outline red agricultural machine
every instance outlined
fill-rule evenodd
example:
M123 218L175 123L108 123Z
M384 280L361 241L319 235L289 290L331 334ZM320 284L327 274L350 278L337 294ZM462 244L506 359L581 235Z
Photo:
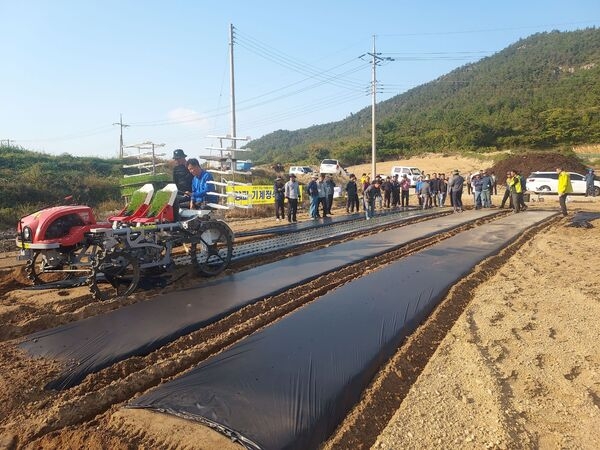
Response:
M115 296L127 296L135 290L141 277L172 269L173 265L191 263L198 273L205 276L215 276L229 266L233 250L233 232L226 223L213 217L214 210L175 210L174 206L177 195L177 187L172 183L155 193L151 184L147 184L133 194L128 206L105 222L97 222L91 207L80 205L58 206L47 208L22 218L18 223L16 243L20 251L19 259L27 259L26 270L28 278L36 285L64 283L88 285L95 299L102 300ZM174 256L172 250L178 246L186 249L180 256Z

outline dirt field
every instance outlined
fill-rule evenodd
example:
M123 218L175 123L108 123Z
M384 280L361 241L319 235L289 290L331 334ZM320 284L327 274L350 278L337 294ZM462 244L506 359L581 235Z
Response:
M567 448L600 449L600 219L591 220L592 228L569 227L569 218L556 217L551 223L531 232L497 256L481 264L471 275L454 287L432 317L399 349L324 447L330 449L363 448L388 449L411 448ZM201 425L162 414L121 408L127 401L180 372L273 319L292 307L289 298L306 299L330 288L327 279L278 296L233 315L217 325L183 338L144 358L132 358L86 378L81 385L60 393L44 391L43 386L59 369L51 362L30 359L16 347L21 336L120 307L116 302L92 302L85 288L54 291L24 291L23 269L2 261L7 267L0 271L0 367L0 448L109 448L113 449L160 448L223 449L240 447ZM378 164L377 172L388 173L392 165L415 165L429 172L447 172L459 167L463 173L490 166L484 161L436 157ZM573 197L568 209L600 213L600 198ZM275 225L273 218L232 222L233 229L240 230ZM543 202L531 201L530 208L559 208L555 196L545 196ZM144 301L154 293L136 293L128 302ZM370 171L370 166L349 168L358 175ZM352 279L352 267L334 277Z

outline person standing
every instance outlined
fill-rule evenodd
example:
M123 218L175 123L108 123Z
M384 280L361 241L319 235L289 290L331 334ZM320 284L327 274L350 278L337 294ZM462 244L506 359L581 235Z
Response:
M284 185L283 181L281 177L277 177L274 183L273 192L274 190L274 196L276 216L276 221L279 221L285 217L284 210L284 202L285 198Z
M391 179L388 175L384 181L383 180L381 185L381 189L383 192L383 208L389 209L391 205L392 185Z
M471 195L472 187L472 178L471 174L468 174L466 180L467 187L467 191L468 195Z
M365 208L365 215L367 220L373 217L375 212L375 202L377 197L381 195L380 190L380 185L381 181L379 178L375 178L372 183L365 189L363 194L364 198Z
M327 198L326 187L325 174L320 174L320 177L317 183L318 189L319 204L322 208L322 217L326 219L328 210L327 203Z
M422 209L428 209L432 207L431 200L431 191L429 175L427 175L421 182L419 189L419 193L422 203Z
M453 208L455 213L459 213L464 211L462 201L463 186L466 180L460 175L459 170L453 170L453 176L448 185L448 189L451 191Z
M284 185L284 189L285 197L288 202L287 216L288 222L297 222L297 217L296 219L298 203L299 195L299 185L294 174L291 174L288 182Z
M316 174L313 174L310 181L307 186L307 191L310 198L310 206L309 213L312 219L316 219L320 217L318 212L319 198L319 190L317 181L318 177Z
M402 174L402 180L400 181L401 195L401 205L403 208L409 206L410 188L411 183L406 174Z
M354 174L350 174L350 179L345 188L347 195L347 201L346 212L353 213L355 208L358 213L359 209L358 188L356 181L356 178Z
M561 210L563 216L567 216L567 209L566 205L567 195L573 192L570 176L568 172L564 171L562 167L557 167L558 179L558 186L557 190L559 197L559 202Z
M482 200L481 196L482 192L482 186L483 186L481 178L479 174L474 174L471 178L471 186L474 199L474 207L476 210L481 209L482 205Z
M173 168L173 173L172 178L177 187L178 191L176 202L181 207L188 208L191 196L192 188L192 183L194 176L187 168L187 162L186 158L187 156L182 149L177 149L173 151L173 160L175 161L175 165Z
M328 174L325 183L326 196L327 208L327 213L331 215L332 215L331 209L333 204L334 192L335 187L336 185L331 174Z
M512 198L510 194L510 190L509 181L511 177L511 173L509 170L506 174L506 178L504 188L505 186L505 192L504 190L503 198L501 202L500 209L504 208L507 201L509 201L509 209L513 208Z
M391 206L394 208L397 208L400 202L400 183L398 179L399 178L398 174L395 174L392 179L391 184L392 190L391 194L392 198L392 202Z
M420 192L421 192L421 186L423 182L423 177L419 175L415 184L415 192L419 206L420 207L424 206L423 205L423 199Z
M493 183L492 178L489 172L486 170L481 178L482 187L481 190L481 203L484 208L492 208L492 203L491 198L493 191Z
M594 169L590 168L589 167L588 171L585 176L586 186L586 192L585 197L590 196L595 197L595 190L594 181L595 177L594 173Z
M453 197L452 198L451 182L454 176L454 172L452 172L449 176L447 183L447 197L449 197L450 201L450 206L454 208Z
M432 206L436 206L434 207L441 206L438 201L439 197L439 179L437 173L432 173L431 178L429 183L430 185L431 194Z
M521 204L519 200L519 197L522 191L521 183L517 173L514 169L510 172L510 176L507 180L507 184L509 189L512 202L513 206L513 211L518 214L521 210Z
M494 171L491 171L490 177L491 177L493 189L493 195L497 195L497 179L495 175Z
M444 173L440 173L442 174L439 174L438 183L438 206L440 207L444 207L446 198L448 185Z
M190 209L200 209L206 203L218 203L218 197L210 194L214 191L214 184L209 183L213 181L213 177L211 173L202 169L199 162L196 158L192 158L187 161L187 167L189 171L193 176L192 185L192 190L189 205Z

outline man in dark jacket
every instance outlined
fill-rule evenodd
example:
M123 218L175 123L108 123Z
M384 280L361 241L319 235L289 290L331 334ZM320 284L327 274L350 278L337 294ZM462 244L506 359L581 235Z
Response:
M354 212L354 208L358 213L359 209L358 188L357 186L355 174L350 174L350 179L345 188L347 195L347 203L346 212Z
M175 162L175 165L173 169L173 182L177 185L178 193L176 200L176 204L185 208L189 207L192 188L192 181L194 177L190 172L187 167L186 155L182 149L176 149L173 153L173 158Z
M326 200L327 208L327 213L331 215L332 214L331 209L333 205L334 193L334 189L336 185L333 179L331 174L328 174L326 179L325 182Z
M276 220L279 221L285 217L284 201L285 201L284 183L281 177L277 177L274 183L273 192L274 190L274 196L276 216Z

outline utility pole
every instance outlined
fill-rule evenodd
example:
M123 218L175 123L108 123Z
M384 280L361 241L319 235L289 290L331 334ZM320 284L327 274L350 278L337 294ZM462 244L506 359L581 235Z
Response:
M377 173L376 172L376 98L377 86L376 69L377 65L385 61L393 61L393 58L380 56L376 51L376 36L373 34L373 42L372 53L367 53L365 54L371 56L372 72L371 88L372 102L372 142L371 169L372 179L374 179Z
M231 110L231 136L236 138L236 120L235 97L234 58L234 28L233 24L230 24L230 34L229 38L230 54L230 88ZM231 142L232 152L232 156L235 161L236 158L235 152L236 146L236 141L234 138Z
M124 155L123 150L124 146L123 145L123 129L124 127L128 127L131 125L124 124L122 118L122 114L120 114L120 121L116 123L113 123L113 125L119 125L120 127L120 139L119 154L119 158L122 159Z

